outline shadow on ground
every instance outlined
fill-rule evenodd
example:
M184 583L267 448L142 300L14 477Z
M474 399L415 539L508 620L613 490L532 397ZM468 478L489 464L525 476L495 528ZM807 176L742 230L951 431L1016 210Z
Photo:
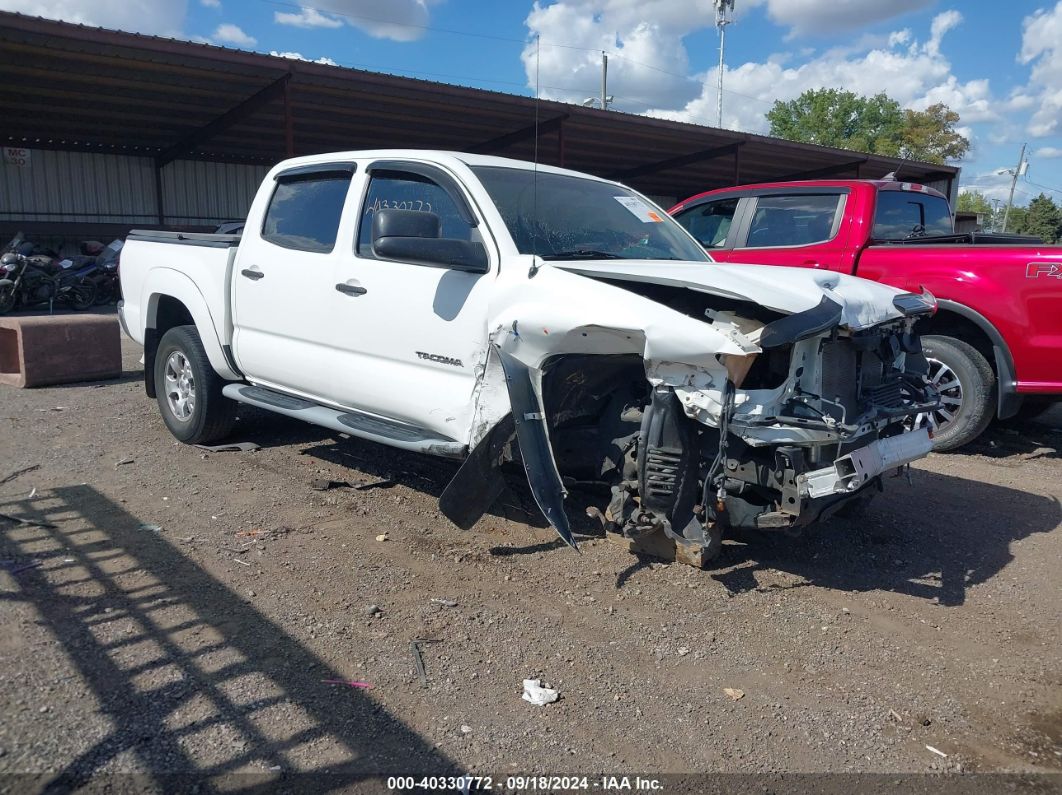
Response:
M0 518L2 556L21 562L15 589L0 598L31 602L115 728L72 760L56 760L61 767L46 785L48 791L68 791L93 782L94 774L133 762L147 780L164 791L191 791L195 784L237 792L310 789L317 791L345 788L388 774L456 774L456 766L361 690L331 688L321 680L345 678L247 601L183 554L163 537L141 527L140 521L88 486L75 486L40 494L31 503L13 499L0 503L1 512L53 526L22 526ZM25 569L27 559L41 564Z
M756 574L769 568L800 576L805 581L789 587L812 585L847 591L889 591L932 600L949 607L964 604L967 589L996 576L1013 558L1010 545L1035 534L1055 531L1062 520L1062 508L1058 499L937 473L913 470L913 486L894 478L887 482L886 492L873 500L864 515L856 519L833 519L800 538L762 534L749 535L740 542L727 544L718 562L723 569L711 575L734 593L760 589Z
M881 590L907 594L952 606L964 603L967 588L992 578L1013 559L1009 545L1032 534L1054 531L1062 519L1059 500L1010 488L914 469L912 486L900 479L889 479L886 493L872 502L865 516L852 520L836 519L815 528L801 538L767 534L748 534L726 544L712 576L734 593L758 589L757 572L774 569L801 576L807 584L852 591ZM351 467L374 478L387 478L438 498L457 469L457 462L410 453L363 440L339 440L329 431L266 412L249 413L240 437L267 446L303 443L302 453L338 466ZM1022 463L1021 453L1057 456L1062 438L1051 423L1039 421L1013 426L994 426L982 440L950 456L994 454L1005 467ZM543 529L548 526L532 497L522 472L517 466L506 472L507 488L488 513ZM603 502L595 495L574 489L566 505L573 529L580 534L600 535L601 527L585 516L584 507ZM541 554L564 546L559 540L490 549L494 556ZM617 588L623 587L637 572L650 566L649 559L639 559L617 577Z

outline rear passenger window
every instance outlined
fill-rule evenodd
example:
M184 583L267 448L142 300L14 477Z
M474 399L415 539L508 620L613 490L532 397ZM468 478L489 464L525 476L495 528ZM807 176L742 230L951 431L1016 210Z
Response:
M842 198L840 194L810 194L806 195L763 196L758 199L746 245L751 248L764 247L799 246L829 241L833 236L835 223Z
M331 253L335 244L343 206L352 175L345 172L321 172L299 177L279 180L265 217L262 233L263 239L282 247L318 253Z
M676 220L684 227L706 248L717 248L725 245L731 228L739 199L731 198L698 205L676 216Z
M400 209L434 213L440 218L441 238L469 241L473 238L473 229L462 215L454 201L444 188L424 176L407 172L378 170L373 172L363 206L357 244L357 254L372 258L372 226L374 213L381 209Z
M949 235L953 233L953 224L949 203L942 197L899 190L882 190L878 192L872 237L877 240L901 240L934 235Z

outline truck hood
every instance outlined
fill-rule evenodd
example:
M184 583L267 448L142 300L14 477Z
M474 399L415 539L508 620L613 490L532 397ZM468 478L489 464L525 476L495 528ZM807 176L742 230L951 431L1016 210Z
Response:
M828 298L842 306L841 324L852 329L860 329L902 317L902 313L893 305L893 298L904 291L871 281L835 272L799 268L759 265L629 259L614 260L546 261L544 265L591 278L649 283L685 288L731 299L752 302L785 314L794 314L812 309Z

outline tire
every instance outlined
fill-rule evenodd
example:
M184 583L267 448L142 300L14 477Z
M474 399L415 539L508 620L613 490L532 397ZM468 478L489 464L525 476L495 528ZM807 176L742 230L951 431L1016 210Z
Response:
M927 334L922 339L924 353L930 364L930 380L941 392L942 405L940 410L927 417L919 417L933 427L934 451L947 451L956 449L973 441L985 430L995 415L996 379L992 369L985 357L969 344L956 338Z
M95 304L96 298L96 289L94 285L82 282L72 287L69 293L69 304L74 310L81 311L87 310Z
M225 382L212 368L195 326L187 325L172 328L163 335L156 353L154 365L154 379L157 400L163 420L174 437L186 444L210 443L224 438L231 430L235 420L237 404L223 396L222 392Z
M17 302L17 297L15 285L10 285L5 287L0 287L0 315L6 314L14 309Z

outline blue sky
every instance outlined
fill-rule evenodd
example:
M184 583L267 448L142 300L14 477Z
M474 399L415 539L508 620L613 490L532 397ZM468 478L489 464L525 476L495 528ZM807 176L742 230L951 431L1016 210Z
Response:
M609 87L617 110L715 124L717 38L712 0L493 0L138 0L0 0L1 8L130 30L176 36L258 51L284 53L351 66L515 93L534 94L536 65L543 96L577 103L599 92L601 49L610 52ZM764 115L775 99L790 99L809 87L841 87L869 95L883 90L906 106L920 109L941 100L959 112L973 148L963 166L963 184L1004 200L1010 178L995 171L1015 167L1021 143L1028 142L1029 172L1018 184L1016 201L1023 204L1043 190L1062 203L1062 0L1015 0L1007 5L981 0L735 0L736 18L728 28L723 126L765 133Z

